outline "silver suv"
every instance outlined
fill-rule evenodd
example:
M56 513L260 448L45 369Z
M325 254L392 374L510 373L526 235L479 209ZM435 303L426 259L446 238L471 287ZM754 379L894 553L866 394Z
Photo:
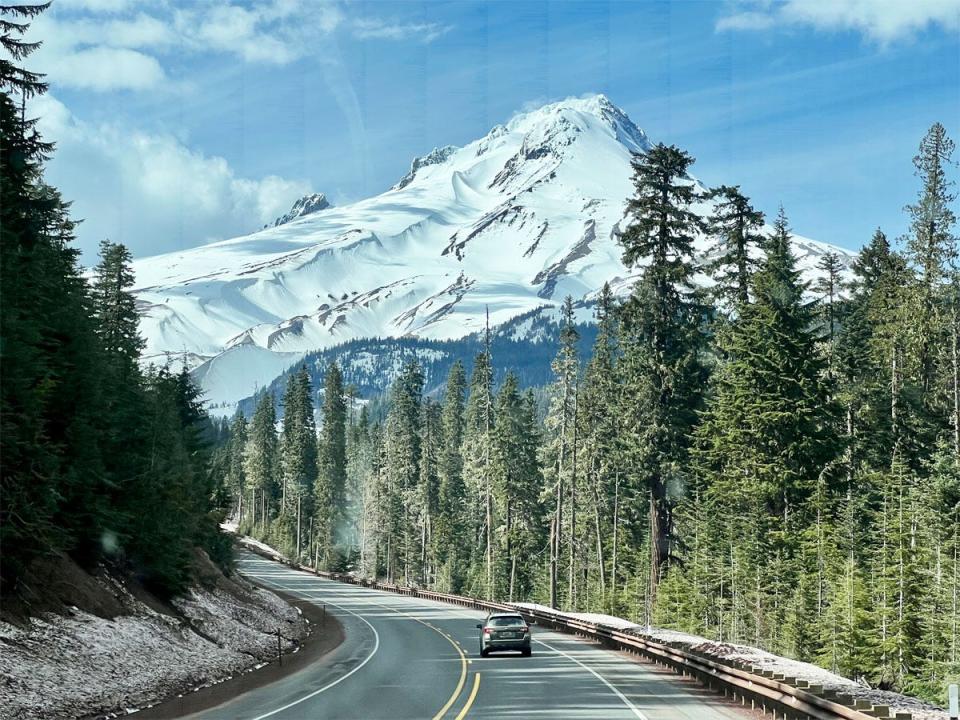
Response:
M485 623L475 625L480 631L480 653L481 657L487 657L491 651L510 650L520 650L524 656L530 657L531 653L531 634L530 627L523 617L516 613L502 612L492 612L487 617Z

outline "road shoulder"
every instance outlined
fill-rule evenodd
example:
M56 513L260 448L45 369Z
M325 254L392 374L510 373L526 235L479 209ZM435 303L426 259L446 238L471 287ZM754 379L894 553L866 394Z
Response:
M283 657L282 665L275 660L260 668L239 674L230 679L163 702L136 713L135 717L147 720L172 720L216 707L254 689L263 687L302 670L337 648L344 640L343 627L337 619L312 602L283 591L261 585L301 611L310 624L311 634L302 642L299 651Z

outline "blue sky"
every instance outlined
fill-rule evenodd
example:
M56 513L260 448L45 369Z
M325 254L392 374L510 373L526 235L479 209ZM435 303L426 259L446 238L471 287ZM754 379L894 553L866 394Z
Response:
M901 208L917 193L910 161L927 126L939 119L960 140L960 0L771 0L612 2L338 2L271 0L265 2L106 0L61 0L33 26L32 36L46 42L33 64L51 75L52 93L33 104L46 135L59 143L48 173L85 220L78 238L88 263L103 236L128 244L139 257L253 231L308 190L324 192L337 204L382 192L406 172L412 158L440 145L468 143L520 110L570 96L603 91L655 140L681 145L698 159L693 171L707 184L738 183L767 214L783 202L796 232L850 248L859 247L879 224L894 237L907 229Z

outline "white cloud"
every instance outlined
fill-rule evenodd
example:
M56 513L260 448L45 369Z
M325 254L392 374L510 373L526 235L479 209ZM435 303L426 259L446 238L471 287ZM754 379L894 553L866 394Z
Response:
M354 36L361 39L377 39L400 40L413 39L423 43L430 43L452 30L452 26L429 22L423 23L412 23L390 22L380 19L372 18L356 19L352 24Z
M98 46L60 55L44 66L54 84L98 91L115 90L144 90L156 87L166 80L166 74L158 61L153 57L131 49Z
M825 31L855 31L882 45L912 37L935 26L951 32L960 31L960 0L787 0L775 4L767 0L740 0L732 4L731 12L719 19L716 24L717 30L763 30L777 25L792 26L806 26Z
M113 125L92 126L76 119L64 105L50 95L35 99L30 110L40 118L40 129L45 137L57 140L57 150L47 167L47 179L74 202L73 216L85 219L78 229L79 246L85 253L85 262L91 262L100 239L108 238L128 245L137 257L174 250L251 232L285 212L296 199L312 190L308 182L272 176L256 179L238 177L225 159L204 155L192 150L172 136L148 134Z

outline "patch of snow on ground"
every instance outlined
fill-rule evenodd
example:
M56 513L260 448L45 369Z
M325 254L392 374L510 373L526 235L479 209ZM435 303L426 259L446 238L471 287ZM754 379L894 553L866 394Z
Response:
M273 594L239 581L233 590L196 588L173 604L182 617L159 613L141 602L116 582L126 614L108 620L75 609L67 616L49 614L31 620L28 628L0 622L0 716L7 718L54 720L147 706L179 693L219 682L275 657L279 625L287 653L308 633L308 625L294 608Z
M914 720L949 720L947 711L920 700L893 692L871 688L812 664L778 656L754 647L720 642L682 632L642 626L625 619L603 614L591 613L571 613L559 612L547 606L534 603L512 603L517 607L551 613L627 632L635 633L661 643L683 643L686 649L709 656L722 662L743 661L760 670L767 670L816 685L878 705L888 705L892 712L910 712Z

